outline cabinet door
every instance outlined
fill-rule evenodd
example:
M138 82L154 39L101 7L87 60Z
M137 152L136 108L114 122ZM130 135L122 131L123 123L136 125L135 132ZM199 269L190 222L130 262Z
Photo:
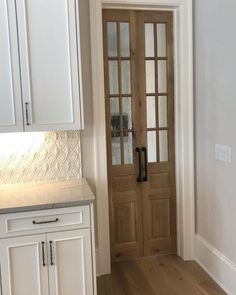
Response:
M81 98L80 67L78 7L78 0L17 0L17 13L21 67L24 116L26 121L25 128L26 131L38 131L80 129L82 126Z
M46 235L33 235L31 236L26 236L14 238L4 239L0 241L0 256L1 264L2 286L2 291L3 295L48 295L48 274L47 265L46 242L43 249L42 242L46 240ZM43 264L43 253L44 251L45 263L45 267Z
M17 39L16 17L15 12L15 0L1 0L0 3L0 50L0 120L0 132L21 131L23 130L22 108L20 79L18 50Z
M50 250L49 253L49 276L50 294L57 295L63 295L67 294L74 295L93 295L93 276L92 267L91 246L90 229L80 229L82 230L77 230L53 233L47 235L48 246Z

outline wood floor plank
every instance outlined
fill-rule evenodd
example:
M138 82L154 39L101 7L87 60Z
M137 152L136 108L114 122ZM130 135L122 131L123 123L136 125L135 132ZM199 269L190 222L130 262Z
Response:
M163 277L163 273L161 269L157 269L156 265L155 267L154 259L140 259L137 263L139 267L143 273L144 277L145 275L150 284L153 290L155 290L155 293L158 294L167 295L171 295L171 289L168 283L167 285L163 280L165 280L165 277Z
M112 274L98 278L98 295L224 295L226 294L209 276L196 262L185 262L174 254L169 256L147 258L143 258L135 261L124 262L115 264L112 267Z
M122 267L122 269L126 277L129 282L130 287L132 291L132 294L143 295L150 294L148 295L153 295L157 294L155 293L146 277L145 277L140 269L139 269L136 261L132 261L132 262L125 263L121 263Z
M165 280L165 284L169 284L172 294L181 295L195 295L199 294L199 292L194 283L188 279L189 278L185 276L182 268L177 267L173 260L173 256L164 256L159 259L155 259L155 263L156 267L161 268L164 275Z
M214 281L200 266L200 265L195 262L191 261L187 262L183 261L180 257L173 255L174 256L170 256L166 259L170 262L171 259L171 264L180 271L184 279L195 286L195 289L197 289L202 293L200 294L209 295L224 295L226 294Z
M117 263L116 265L113 265L112 270L112 287L113 293L111 294L117 294L117 295L121 294L123 295L128 294L126 295L131 295L133 294L132 290L130 286L130 283L124 273L122 268L122 264Z
M226 293L221 289L219 287L216 283L212 283L212 281L208 280L210 281L205 281L200 283L197 285L200 291L203 295L226 295Z

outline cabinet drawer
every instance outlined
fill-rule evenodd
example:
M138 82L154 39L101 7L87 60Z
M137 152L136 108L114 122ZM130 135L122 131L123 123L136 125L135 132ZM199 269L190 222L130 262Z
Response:
M0 235L2 236L22 234L29 231L31 232L35 230L37 231L41 230L47 231L47 229L52 229L65 227L82 228L90 227L90 211L89 206L78 206L80 207L75 207L56 209L26 212L17 213L1 215L0 218Z

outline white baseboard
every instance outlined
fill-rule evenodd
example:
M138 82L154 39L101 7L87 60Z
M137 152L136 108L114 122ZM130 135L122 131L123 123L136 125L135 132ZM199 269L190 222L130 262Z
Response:
M236 265L222 253L214 247L202 237L200 235L196 235L195 240L195 259L201 266L225 291L229 295L236 295Z

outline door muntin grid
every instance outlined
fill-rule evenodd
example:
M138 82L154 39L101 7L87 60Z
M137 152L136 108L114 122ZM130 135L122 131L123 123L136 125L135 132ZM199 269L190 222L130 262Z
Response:
M133 164L133 113L132 109L133 101L131 79L132 75L131 66L130 39L130 22L117 22L107 22L107 35L108 57L108 68L109 90L110 117L112 165L114 166L121 165ZM113 106L115 98L116 102L116 107Z
M169 161L168 140L169 135L168 120L168 100L169 96L168 91L168 71L167 34L167 23L159 23L153 22L144 24L145 28L144 30L145 38L145 64L146 86L146 123L147 137L148 159L148 163L165 162Z

